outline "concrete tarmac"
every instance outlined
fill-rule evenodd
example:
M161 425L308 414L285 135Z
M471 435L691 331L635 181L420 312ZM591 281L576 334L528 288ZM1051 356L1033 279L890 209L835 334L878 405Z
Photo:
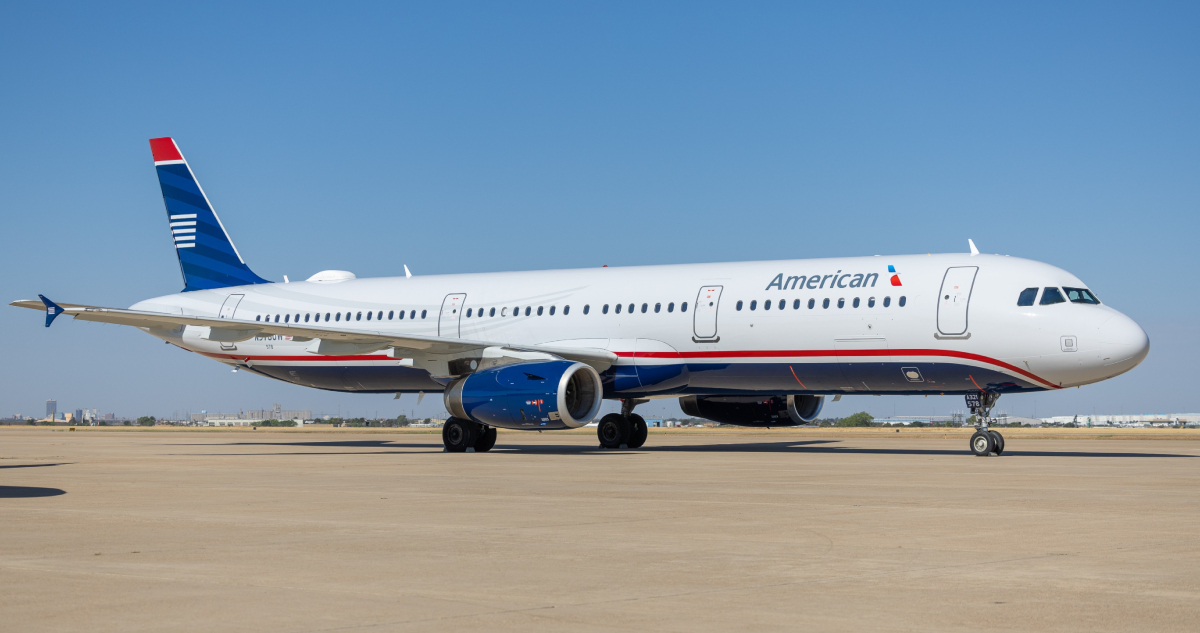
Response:
M834 631L1196 631L1200 620L1200 441L1010 439L1004 457L976 458L967 453L966 436L856 435L821 431L694 435L656 431L641 451L599 451L593 435L502 433L496 450L486 454L443 454L438 435L393 432L145 431L0 428L0 631L493 631L497 630L648 631L809 630Z

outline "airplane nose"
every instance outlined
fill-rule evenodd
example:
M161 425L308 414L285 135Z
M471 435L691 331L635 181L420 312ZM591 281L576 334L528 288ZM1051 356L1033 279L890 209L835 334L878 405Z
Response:
M1098 334L1100 344L1102 365L1118 370L1118 374L1136 367L1147 356L1149 349L1149 339L1144 330L1132 319L1122 314L1117 314L1101 324Z

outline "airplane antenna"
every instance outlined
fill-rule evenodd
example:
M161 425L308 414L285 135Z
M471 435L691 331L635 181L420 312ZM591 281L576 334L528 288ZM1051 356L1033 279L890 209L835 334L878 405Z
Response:
M970 248L971 255L977 255L980 253L979 252L973 241L969 238L968 240Z
M411 278L412 274L409 270L407 266L408 265L403 265L406 277L407 278Z

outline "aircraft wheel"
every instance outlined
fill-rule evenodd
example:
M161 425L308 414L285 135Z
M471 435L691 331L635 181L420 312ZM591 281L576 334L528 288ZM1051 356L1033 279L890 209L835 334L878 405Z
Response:
M630 435L627 444L628 448L632 449L636 449L643 446L648 436L648 426L643 417L636 414L629 415Z
M471 421L452 417L445 422L442 433L444 445L448 452L465 452L468 447L474 448L479 432L479 425Z
M631 426L629 420L617 413L613 413L604 416L600 421L596 429L601 448L616 449L629 444Z
M493 448L497 439L497 431L496 427L486 427L486 430L481 432L475 442L474 446L475 452L487 452Z
M994 449L995 454L998 455L1003 454L1005 443L1003 436L998 432L990 429L989 432L993 437Z
M995 441L990 432L979 430L974 433L970 440L970 446L973 453L977 456L987 456L991 454L995 447Z

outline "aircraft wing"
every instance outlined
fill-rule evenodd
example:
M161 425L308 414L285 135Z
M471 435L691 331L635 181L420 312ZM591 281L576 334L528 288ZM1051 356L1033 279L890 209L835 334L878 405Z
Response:
M170 330L183 325L209 328L200 337L207 340L227 342L243 341L258 336L289 336L301 342L311 341L307 351L319 355L352 355L376 352L390 348L419 357L466 357L491 347L518 352L539 352L588 364L602 372L614 363L618 357L609 351L597 348L577 348L527 344L503 341L483 341L435 336L400 334L390 332L329 327L325 325L248 321L72 304L59 304L42 297L39 301L26 300L11 302L12 306L45 311L47 328L62 313L78 320L123 325L149 329Z

